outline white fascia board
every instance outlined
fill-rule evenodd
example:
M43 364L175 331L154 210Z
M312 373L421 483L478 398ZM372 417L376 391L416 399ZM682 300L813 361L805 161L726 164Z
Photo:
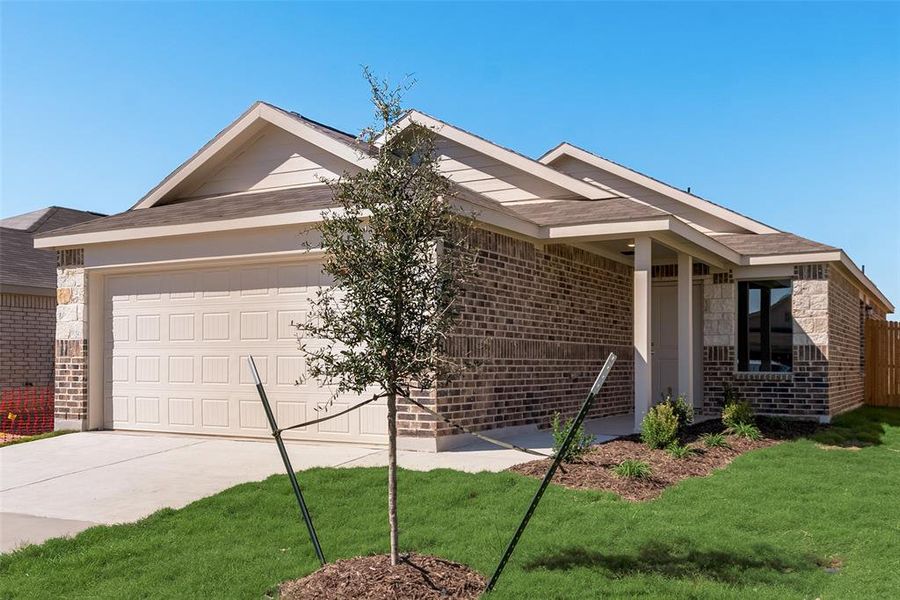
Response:
M860 270L844 251L840 250L833 251L761 256L746 256L742 264L751 266L760 265L787 265L818 263L839 263L857 283L881 303L886 312L893 314L895 307L870 279Z
M81 247L89 245L111 242L246 229L297 224L312 224L321 222L323 213L340 211L340 208L318 209L232 219L152 227L141 227L38 238L34 242L36 248L54 248ZM511 231L530 238L538 239L546 237L543 228L533 223L495 209L486 203L482 204L476 201L458 198L452 203L468 214L474 214L478 221Z
M249 217L174 225L129 228L77 234L63 235L35 239L35 248L55 248L78 247L102 243L193 234L298 224L307 224L321 222L323 212L336 211L342 209L310 210Z
M330 137L286 113L262 102L257 101L240 117L216 136L185 163L175 170L136 204L132 209L140 209L152 207L221 151L241 134L261 121L265 121L283 129L310 143L319 147L350 163L368 169L375 161L369 157L365 157L352 148Z
M754 233L778 233L776 229L678 189L567 143L563 142L538 159L542 164L549 165L562 156L568 156L609 172L615 175L662 194L689 206L703 211L713 216L742 227Z
M413 123L430 129L441 136L475 150L481 153L578 195L588 199L608 199L620 197L558 171L539 162L502 147L423 113L416 111L411 111L391 128L391 133L395 135ZM376 141L376 146L384 143L386 134L382 134Z
M863 273L844 251L840 251L840 263L849 273L863 285L863 287L882 303L883 307L887 313L894 313L895 307L883 293L878 288L865 273Z
M791 278L794 273L794 269L793 265L783 264L785 265L765 265L745 266L735 267L733 270L733 276L735 280L746 279L768 279Z
M654 219L637 221L627 221L573 225L544 226L545 238L555 240L564 241L568 239L597 240L614 237L619 238L631 235L654 232L665 231L669 229L668 216Z
M545 237L544 229L535 223L522 219L499 210L487 203L483 203L467 198L456 198L451 201L451 205L458 209L465 215L473 217L476 221L497 227L501 229L511 231L529 238L538 239Z

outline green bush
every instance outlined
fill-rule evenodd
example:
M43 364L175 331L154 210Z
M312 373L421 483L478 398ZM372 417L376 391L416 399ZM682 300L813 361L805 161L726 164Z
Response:
M641 434L642 441L649 447L653 449L659 449L667 447L677 440L679 428L678 419L671 404L663 403L652 407L642 421Z
M684 435L686 429L693 421L693 407L687 403L685 395L681 394L673 398L670 391L664 398L663 403L668 404L672 407L673 412L678 420L678 436Z
M762 435L760 429L755 425L751 423L738 423L731 427L730 429L733 434L739 437L742 437L754 441L762 440Z
M704 445L711 448L722 447L729 447L728 443L724 435L720 433L708 433L701 436L701 440L703 441Z
M680 444L676 442L668 446L666 450L668 454L674 458L678 459L682 459L686 458L690 456L694 453L694 449L688 446Z
M631 459L626 459L612 469L616 476L622 478L645 479L651 477L652 471L649 465L645 462Z
M732 429L739 424L754 424L754 414L751 405L745 400L736 400L725 405L722 416L722 421L728 428Z
M562 461L569 463L579 460L588 450L590 446L595 440L594 436L586 432L582 423L576 431L573 440L564 456L562 456ZM551 421L551 426L553 438L553 452L555 456L560 451L572 421L568 420L563 424L561 424L559 413L555 413Z

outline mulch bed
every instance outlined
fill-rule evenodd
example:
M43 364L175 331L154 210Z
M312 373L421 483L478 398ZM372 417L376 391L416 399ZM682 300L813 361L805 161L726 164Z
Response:
M689 456L681 459L673 458L664 450L649 449L636 435L620 438L594 446L576 463L564 463L554 476L553 482L569 488L603 490L615 493L628 500L641 501L658 497L664 489L690 477L702 477L728 465L732 460L743 453L777 444L784 440L810 435L820 427L817 423L760 418L758 424L764 436L760 441L754 441L726 434L729 447L707 448L699 437L705 433L724 433L725 429L720 420L706 421L689 427L682 442L696 451ZM639 460L647 463L652 471L652 477L645 479L619 478L611 469L626 459ZM512 466L509 471L542 479L551 463L549 458Z
M371 600L429 600L433 599L452 600L466 600L479 598L486 585L486 580L477 572L464 565L429 555L412 554L403 556L398 566L391 566L389 555L366 556L336 561L301 579L285 582L280 586L280 598L284 600L343 600L348 599Z

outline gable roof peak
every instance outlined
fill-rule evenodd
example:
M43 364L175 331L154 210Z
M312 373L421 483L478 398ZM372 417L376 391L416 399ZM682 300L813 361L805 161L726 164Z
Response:
M543 164L549 166L563 157L567 157L604 171L675 200L683 204L707 213L715 217L735 224L751 233L779 233L779 230L726 207L674 186L641 172L570 143L564 140L537 159Z

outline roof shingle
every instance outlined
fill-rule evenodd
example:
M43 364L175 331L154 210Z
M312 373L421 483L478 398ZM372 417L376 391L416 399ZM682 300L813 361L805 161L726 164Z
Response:
M3 219L0 223L0 285L55 289L57 280L55 251L34 248L33 238L39 233L50 231L55 228L98 219L102 214L55 206Z
M728 234L715 236L715 239L738 253L751 256L777 255L835 251L839 250L838 248L810 240L790 233L781 232L766 234Z

